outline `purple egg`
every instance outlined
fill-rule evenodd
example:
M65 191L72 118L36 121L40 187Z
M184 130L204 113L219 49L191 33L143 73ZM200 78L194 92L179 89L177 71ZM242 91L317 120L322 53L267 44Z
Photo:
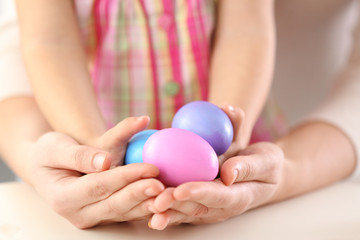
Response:
M217 155L221 155L228 149L232 142L233 138L233 129L231 121L225 112L221 109L215 105L209 102L203 101L197 101L186 104L178 110L173 119L172 124L172 128L179 128L188 130L195 133L205 139L214 149Z
M192 132L183 129L169 128L158 131L150 136L146 142L143 149L143 162L152 164L158 167L160 173L158 177L165 185L174 187L186 182L195 181L211 181L217 176L219 168L218 158L214 150L204 139Z

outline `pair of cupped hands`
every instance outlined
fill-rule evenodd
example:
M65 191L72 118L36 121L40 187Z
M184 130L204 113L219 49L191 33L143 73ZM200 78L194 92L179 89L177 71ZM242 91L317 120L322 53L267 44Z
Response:
M56 212L67 219L78 228L88 228L98 225L118 222L148 219L149 228L160 230L164 229L168 226L183 223L201 224L222 221L256 207L271 202L274 195L278 189L284 157L282 151L275 144L263 142L247 146L243 143L241 138L244 115L241 109L230 106L221 107L232 121L234 132L233 142L228 151L219 157L220 165L219 178L209 182L189 182L174 188L165 186L156 178L160 171L154 165L143 163L136 163L123 166L119 160L123 159L129 139L136 133L146 128L149 122L149 117L127 118L108 131L97 140L95 146L81 145L67 135L55 132L46 133L35 142L31 156L35 160L33 165L31 182L35 189L50 205Z

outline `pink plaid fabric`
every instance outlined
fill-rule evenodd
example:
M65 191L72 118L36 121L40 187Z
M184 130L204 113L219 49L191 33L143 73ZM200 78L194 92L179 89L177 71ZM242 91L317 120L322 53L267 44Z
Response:
M151 121L151 128L161 128L170 127L173 114L183 105L191 101L207 99L209 58L210 54L210 40L213 32L215 11L215 1L209 0L96 0L91 4L78 0L77 7L88 53L94 57L93 74L94 85L100 107L110 127L128 116L150 115Z
M76 3L80 26L84 37L84 41L89 57L92 61L92 76L95 90L101 110L110 127L125 118L130 116L149 115L151 119L150 128L160 129L170 127L173 116L181 106L191 101L207 99L208 91L208 78L211 40L214 28L216 4L216 0L96 0L92 1L76 0ZM254 139L259 140L274 134L264 130L274 122L272 118L262 118L268 121L260 121L257 126L261 130Z

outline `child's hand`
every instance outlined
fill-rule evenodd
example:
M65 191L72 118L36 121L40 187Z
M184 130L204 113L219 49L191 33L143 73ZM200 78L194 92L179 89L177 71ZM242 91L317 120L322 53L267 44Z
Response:
M275 145L270 143L258 143L248 147L241 152L241 155L231 158L224 163L221 169L221 178L211 182L192 182L183 184L175 188L168 188L155 199L153 208L160 212L153 215L149 222L151 228L160 230L165 228L169 225L184 223L202 224L216 222L225 220L235 215L239 215L248 210L269 202L279 186L284 158L282 150Z
M63 134L53 132L43 135L32 147L32 153L30 157L36 159L35 164L32 168L34 173L30 180L36 190L54 210L79 228L88 228L100 224L136 220L149 217L151 213L149 209L154 199L164 188L163 184L155 179L159 172L155 166L143 163L117 167L106 171L101 171L110 168L110 154L95 148L80 145L73 139Z
M219 156L219 166L221 167L222 164L228 159L232 157L237 155L240 151L246 147L248 141L249 140L245 138L243 128L243 124L245 116L244 112L241 108L235 107L228 105L226 105L220 108L227 114L227 115L230 119L232 123L234 133L233 140L233 141L228 150L223 154Z
M123 162L126 150L127 145L132 136L141 131L145 129L148 125L150 120L148 116L144 116L140 117L130 117L123 120L114 127L110 129L100 137L96 139L92 146L99 148L110 153L111 155L111 167L120 166L118 165L123 165Z

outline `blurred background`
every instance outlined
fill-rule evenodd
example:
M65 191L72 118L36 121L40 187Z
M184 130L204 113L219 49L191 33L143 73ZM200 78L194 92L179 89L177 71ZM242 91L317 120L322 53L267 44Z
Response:
M13 173L1 159L0 160L0 182L13 181L15 180L15 175Z
M324 98L330 87L328 80L335 81L337 76L346 62L351 47L352 39L352 31L356 24L358 12L358 0L276 0L276 16L278 44L273 89L273 93L285 115L290 125L294 124L302 118L306 114L311 112ZM11 181L16 178L1 160L0 163L0 181ZM12 0L0 0L0 19L3 17L13 15L8 8L4 11L4 4ZM0 35L2 26L0 24Z

